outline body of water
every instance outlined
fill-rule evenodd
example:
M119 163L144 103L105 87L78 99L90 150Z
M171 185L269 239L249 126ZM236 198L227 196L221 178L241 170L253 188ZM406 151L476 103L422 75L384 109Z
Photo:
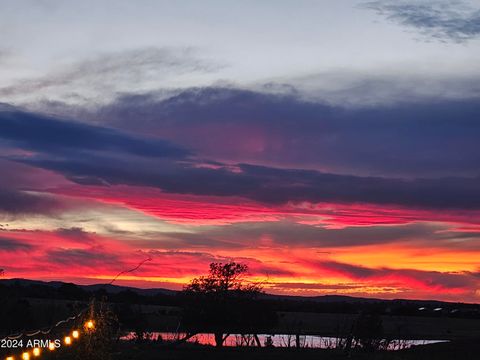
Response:
M330 349L337 348L346 339L342 338L321 336L315 335L300 335L299 339L301 347L325 349ZM265 334L258 334L258 338L262 346L269 344L276 347L296 347L296 336L287 334L277 334L273 335ZM393 340L389 342L388 349L392 350L396 350L408 348L412 346L424 345L443 342L447 342L447 340ZM224 342L224 346L228 346L232 347L239 346L256 346L256 341L253 335L230 334ZM187 335L183 333L157 332L145 333L146 338L153 341L175 341L185 337ZM215 342L214 335L210 333L199 333L189 339L188 342L214 346ZM121 340L128 341L132 341L136 339L136 334L132 332L120 338Z

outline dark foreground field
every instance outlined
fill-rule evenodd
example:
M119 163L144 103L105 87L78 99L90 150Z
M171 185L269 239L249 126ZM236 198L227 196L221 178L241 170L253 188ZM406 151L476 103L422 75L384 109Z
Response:
M259 360L281 360L285 359L304 360L316 360L320 359L331 360L349 359L398 360L476 360L480 358L480 339L468 341L461 341L421 346L407 350L372 353L353 352L350 354L337 350L268 348L231 348L217 349L210 347L195 347L168 349L151 346L140 347L130 346L123 347L113 355L114 360L133 360L137 359L148 360L160 359L165 360L203 359L214 360L234 360L238 359Z
M52 352L41 352L44 360L135 360L170 359L174 360L193 359L246 359L250 360L289 359L299 360L306 359L363 359L408 360L412 359L459 360L480 359L480 308L478 304L444 303L433 301L360 299L344 297L326 297L312 298L282 297L266 295L254 300L275 316L271 324L258 326L254 321L250 325L256 325L238 333L238 328L230 329L228 324L223 324L221 334L271 334L282 336L317 336L351 340L350 345L342 344L336 349L322 348L302 348L300 340L293 343L300 348L278 347L279 342L267 344L266 338L256 340L257 347L230 347L218 348L208 345L215 343L198 341L191 343L173 342L167 334L186 334L185 322L187 310L192 309L198 312L198 302L192 308L179 293L149 290L127 289L115 287L97 289L83 288L70 283L49 284L29 281L13 280L0 285L0 336L25 332L25 330L42 329L69 317L88 306L88 316L95 320L97 325L94 332L80 338L73 346ZM371 339L398 340L446 340L450 342L425 345L403 350L385 351L386 346L371 347ZM62 337L74 328L82 328L83 318L78 323L68 322L54 329L49 337ZM201 319L200 326L192 334L210 333L208 325L217 318L213 312L211 318ZM241 302L242 307L229 306L243 316L250 307ZM10 351L0 348L0 360L10 355ZM119 340L120 336L133 335L132 341ZM17 360L22 352L18 350L13 354ZM162 336L155 338L151 336L155 332ZM231 315L230 311L224 311L221 315ZM378 349L367 353L366 349ZM347 352L346 347L353 349Z

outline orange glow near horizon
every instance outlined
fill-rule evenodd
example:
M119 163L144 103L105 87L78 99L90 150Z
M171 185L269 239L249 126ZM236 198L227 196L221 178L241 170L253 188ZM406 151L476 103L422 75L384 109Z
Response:
M0 263L8 264L13 251L16 255L29 254L6 268L5 277L69 281L81 284L109 282L119 273L132 268L147 257L153 259L132 272L123 273L115 280L116 284L147 288L162 287L178 290L194 278L205 274L211 262L237 261L248 264L250 273L248 280L261 282L268 293L302 295L345 294L358 296L442 299L475 302L479 301L478 278L480 251L476 238L480 231L480 226L471 213L453 212L434 213L430 211L366 205L288 203L281 205L263 205L250 201L234 199L225 200L215 197L165 194L158 190L121 186L101 187L91 186L63 185L51 193L71 201L81 201L80 209L67 212L62 216L78 226L60 227L55 218L36 218L30 221L16 220L4 225L1 235L9 239L4 250L0 246Z

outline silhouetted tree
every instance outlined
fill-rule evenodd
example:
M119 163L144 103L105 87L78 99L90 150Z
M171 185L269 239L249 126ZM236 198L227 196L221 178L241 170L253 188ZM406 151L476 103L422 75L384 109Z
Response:
M364 350L368 352L379 350L383 348L388 345L383 338L384 336L384 332L382 319L380 315L376 313L361 313L357 319L354 325L354 329L353 334L355 340L360 347Z
M216 346L221 348L229 334L234 332L256 334L260 331L271 327L276 321L275 313L262 302L258 298L262 291L260 284L246 282L244 277L248 270L247 265L233 262L227 263L211 263L208 275L193 279L184 289L183 325L191 334L206 331L214 333Z

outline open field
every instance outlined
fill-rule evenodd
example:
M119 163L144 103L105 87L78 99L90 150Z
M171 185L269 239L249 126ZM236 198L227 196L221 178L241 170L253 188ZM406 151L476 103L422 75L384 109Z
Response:
M397 339L442 339L449 340L475 337L480 338L480 319L471 319L440 317L398 316L381 316L382 320L385 336ZM293 312L283 312L279 314L278 332L283 333L293 333L298 330L306 334L312 334L326 336L336 336L350 329L357 316L356 314L305 313Z
M275 347L266 347L266 337L259 341L262 347L247 347L243 346L218 348L211 346L212 342L172 343L165 336L162 341L117 341L117 330L110 336L101 339L114 339L113 348L108 347L107 353L112 355L111 359L126 360L170 359L174 360L193 359L263 359L326 359L365 359L406 360L423 359L448 360L478 359L480 343L480 322L477 305L467 305L448 303L442 304L444 311L419 311L418 306L428 306L421 302L412 304L401 301L397 303L383 303L376 301L375 305L379 311L376 315L381 321L382 331L377 339L448 340L448 343L424 345L402 350L367 352L358 347L348 352L342 349L317 348L309 342L304 349L301 341L298 349L294 341L289 348L283 343L274 343ZM336 299L337 303L333 309L341 309L335 313L321 310L332 308L332 302L327 305L306 299L290 299L287 303L275 298L270 304L275 310L278 321L268 329L255 328L256 334L314 335L321 337L346 338L352 331L362 311L372 309L370 301ZM72 315L85 308L92 293L77 293L77 289L73 287L66 293L50 293L45 288L44 298L33 297L26 288L16 287L17 297L2 297L5 307L1 324L3 334L12 332L8 325L42 327ZM110 293L108 297L108 306L118 319L122 335L134 331L138 334L153 332L182 332L182 317L181 299L172 295L165 298L133 297L131 293L117 295ZM42 355L46 359L65 360L74 359L79 356L80 346L71 346L59 351ZM56 336L63 336L70 326L57 329ZM11 324L6 319L7 314L14 320ZM300 311L306 308L316 309L316 311ZM350 312L341 311L347 305ZM438 304L434 303L429 308L437 308Z
M381 315L385 336L389 338L400 339L441 340L452 340L474 338L480 338L480 319L418 316L397 316ZM354 314L291 312L278 312L278 325L266 333L276 334L303 334L325 336L341 336L350 330L354 321L358 315ZM144 331L173 332L177 330L180 319L180 308L172 306L148 305L134 305L133 310L145 318ZM39 299L28 299L34 319L32 323L41 324L50 323L55 320L69 316L72 312L72 308L85 306L84 303L67 300Z
M440 317L402 316L387 316L383 315L382 320L385 336L397 339L447 340L480 337L480 319L475 319ZM302 334L326 336L340 336L349 331L358 315L354 314L287 312L278 312L278 325L270 332L280 334ZM174 307L148 306L141 307L147 316L148 322L147 327L148 331L170 332L176 329L180 318L176 315L180 310Z

